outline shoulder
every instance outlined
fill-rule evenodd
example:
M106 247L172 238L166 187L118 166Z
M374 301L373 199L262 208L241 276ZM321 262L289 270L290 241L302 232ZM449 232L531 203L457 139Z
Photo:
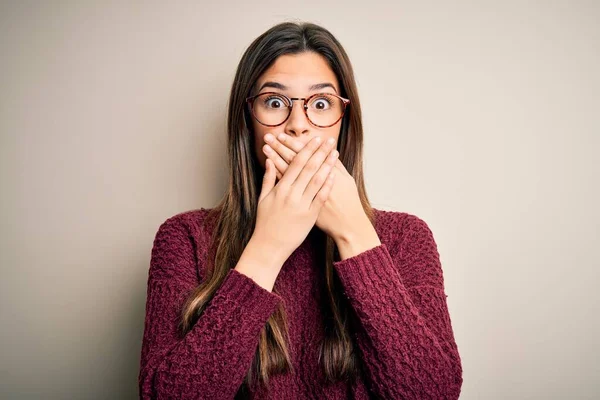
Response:
M207 218L209 212L213 210L213 209L200 208L198 209L183 211L175 214L169 217L160 224L159 229L165 226L184 226L192 229L195 227L202 225Z
M382 242L385 243L405 282L408 286L425 285L433 285L437 286L443 283L442 269L437 245L433 233L428 224L424 219L416 215L404 212L394 211L376 210L376 229Z
M204 255L208 242L207 227L210 223L211 209L200 208L198 209L180 212L169 217L160 224L155 235L152 248L150 272L154 277L169 278L177 276L185 276L189 277L196 276L197 260Z
M155 238L154 245L160 244L161 241L168 241L171 246L181 245L186 246L188 241L200 243L204 240L206 226L211 209L200 208L198 209L180 212L169 217L160 224L156 233Z

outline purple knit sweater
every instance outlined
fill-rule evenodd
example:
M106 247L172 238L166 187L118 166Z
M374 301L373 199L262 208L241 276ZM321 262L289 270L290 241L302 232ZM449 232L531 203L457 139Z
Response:
M213 223L203 224L209 210L204 208L178 214L166 220L159 228L154 241L148 278L146 312L139 377L140 399L233 399L251 364L259 342L259 333L280 302L284 304L290 337L289 348L295 372L271 376L268 391L250 393L253 399L458 399L462 383L462 367L449 316L439 255L432 233L424 221L412 214L375 209L375 227L382 245L333 264L346 295L360 322L355 338L364 368L356 382L327 383L318 362L318 344L324 338L319 287L324 284L316 260L312 232L284 263L275 283L274 292L267 291L250 278L232 269L190 332L182 340L177 337L176 329L183 302L189 293L202 279Z

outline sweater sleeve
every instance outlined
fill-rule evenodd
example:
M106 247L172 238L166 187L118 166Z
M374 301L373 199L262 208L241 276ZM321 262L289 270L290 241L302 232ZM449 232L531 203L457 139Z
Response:
M356 340L365 365L368 383L372 391L384 399L458 399L462 384L462 365L453 333L444 290L442 270L438 251L432 233L425 222L417 217L407 214L402 229L403 233L396 256L392 257L386 244L382 244L349 258L333 263L346 295L360 322ZM411 287L404 282L411 282Z
M140 399L233 399L252 362L259 340L260 331L281 300L280 296L263 288L250 278L234 269L230 270L222 284L191 330L182 338L176 333L183 304L190 293L199 283L193 239L185 223L176 216L164 221L157 233L153 245L148 279L145 324L142 342L140 369L138 378Z

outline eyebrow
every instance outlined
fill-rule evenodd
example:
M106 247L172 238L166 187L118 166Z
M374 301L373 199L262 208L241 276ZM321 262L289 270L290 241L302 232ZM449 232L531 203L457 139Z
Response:
M272 81L268 81L264 83L263 84L258 91L259 92L266 87L276 88L277 89L284 90L288 90L288 87L280 83ZM337 94L337 91L334 85L328 82L323 82L325 83L312 84L314 85L309 86L309 91L324 89L324 88L331 87Z

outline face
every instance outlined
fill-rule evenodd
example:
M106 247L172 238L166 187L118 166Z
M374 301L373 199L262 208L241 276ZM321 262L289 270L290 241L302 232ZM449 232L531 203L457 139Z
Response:
M341 95L338 81L333 71L329 66L325 58L318 53L310 52L304 52L299 54L279 56L267 71L261 75L256 85L259 90L255 94L267 92L274 92L281 93L291 98L305 98L315 93L329 93ZM279 133L284 133L305 144L316 136L320 136L323 142L332 136L337 146L342 120L330 127L322 128L312 125L304 113L301 100L294 100L292 111L288 119L281 125L274 127L267 127L252 118L252 123L255 145L255 153L263 169L265 168L266 155L263 150L265 144L264 135L271 132L276 138ZM311 85L328 83L331 85L309 90Z

